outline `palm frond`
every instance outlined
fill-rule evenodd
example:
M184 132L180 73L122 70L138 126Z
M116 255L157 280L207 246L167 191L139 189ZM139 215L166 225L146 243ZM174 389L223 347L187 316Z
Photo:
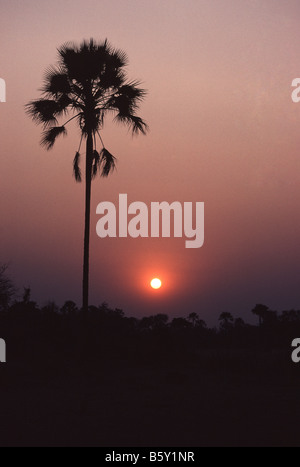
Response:
M102 168L101 172L101 176L106 177L112 172L115 170L116 166L116 158L105 148L103 148L100 154L101 160L101 166Z
M79 166L80 162L80 153L78 152L76 152L73 162L73 174L75 178L76 182L80 183L82 181L81 170Z
M49 124L53 124L57 123L56 115L58 114L60 110L59 106L56 101L52 100L44 99L39 99L41 100L32 101L25 106L26 112L32 119L34 121L38 124L48 125Z
M120 87L118 91L120 95L128 96L126 97L133 100L140 100L144 99L147 94L147 92L145 89L138 87L142 84L138 81L132 81Z
M134 115L130 115L129 118L129 123L132 128L132 133L135 134L141 133L145 135L149 129L147 124L146 123L143 119L139 117Z
M101 162L101 158L99 153L95 150L93 152L93 159L92 174L92 178L95 178L98 172L99 170L100 172Z
M107 107L118 111L122 115L134 114L135 110L137 110L139 106L139 102L143 100L147 93L144 89L137 87L139 83L137 82L133 82L120 86L116 93L111 96L107 103Z
M58 117L68 112L68 107L72 104L72 100L66 95L61 95L57 100L49 99L42 99L30 102L25 106L26 112L32 119L32 120L38 124L42 124L46 127L50 125L56 125Z
M99 78L97 82L97 87L102 90L102 92L107 90L109 89L116 90L121 87L124 82L126 76L120 69L112 67L107 64L106 65L104 69L101 73Z
M69 106L73 106L74 108L74 103L73 99L69 97L70 96L66 94L62 94L57 100L58 110L57 114L67 113L68 112L68 108Z
M84 96L84 90L83 86L80 85L80 83L73 83L72 86L72 93L78 98L82 98L80 97Z
M134 101L127 97L127 96L119 94L114 96L110 98L108 102L107 107L117 111L120 115L126 116L126 115L134 113L135 109L135 105Z
M41 145L46 147L47 150L49 150L53 147L57 137L61 135L66 136L67 134L66 128L63 126L59 127L53 127L49 129L44 131L42 135Z
M141 118L135 115L130 114L126 115L120 113L116 115L115 120L128 125L132 130L132 134L134 135L139 133L146 134L148 130L148 126L145 121Z
M110 52L110 65L116 68L122 68L127 66L128 64L128 58L127 54L123 50L110 48L109 52Z
M139 133L146 134L148 127L146 123L139 117L135 115L136 111L138 110L140 101L142 101L147 93L144 89L138 87L139 83L140 82L134 81L124 85L119 88L118 92L113 95L109 100L107 104L108 109L111 110L117 111L117 116L116 114L115 120L125 124L129 126L132 130L133 135Z
M46 93L56 96L62 94L67 95L71 93L71 84L67 73L64 67L60 66L61 67L51 67L46 70L43 91Z

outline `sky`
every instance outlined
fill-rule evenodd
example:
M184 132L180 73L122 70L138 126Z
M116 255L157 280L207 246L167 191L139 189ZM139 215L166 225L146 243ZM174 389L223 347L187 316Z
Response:
M151 128L147 136L131 137L127 129L108 121L102 135L107 149L118 158L117 171L107 179L96 179L93 183L91 230L90 304L98 305L105 301L113 307L122 308L129 317L163 313L173 317L196 312L210 324L216 323L220 313L226 311L250 321L252 308L258 303L263 303L276 310L299 308L300 252L299 246L300 228L299 204L300 186L300 104L291 102L292 80L300 76L300 55L297 45L300 39L300 5L298 0L70 0L59 1L0 0L0 77L6 80L7 90L6 103L0 103L0 178L1 182L0 227L0 262L9 263L9 271L22 296L22 288L31 286L32 298L42 305L51 299L61 305L69 298L81 304L84 203L84 186L76 184L72 176L72 163L80 138L76 127L71 127L67 138L59 140L52 152L46 152L39 144L41 130L25 115L24 104L39 97L45 69L57 61L57 48L66 42L93 38L100 41L106 38L116 47L125 50L129 58L128 78L140 80L149 93L138 111ZM205 245L199 249L185 249L183 239L100 239L96 234L96 206L103 201L118 202L119 193L127 193L129 202L140 201L148 204L155 201L205 202ZM148 285L155 276L162 278L163 287L154 293Z

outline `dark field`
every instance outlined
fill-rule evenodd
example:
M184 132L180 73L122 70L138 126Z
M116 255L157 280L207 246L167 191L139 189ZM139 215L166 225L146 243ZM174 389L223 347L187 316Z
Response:
M1 386L1 446L49 446L156 447L249 446L299 446L300 394L300 368L290 361L290 352L246 350L206 350L185 356L178 360L165 358L161 361L157 355L147 359L144 355L129 359L103 358L98 362L86 362L79 357L77 366L71 358L59 362L54 358L39 363L39 358L33 358L32 363L14 361L0 366Z
M13 304L7 311L0 313L0 337L5 340L7 348L7 363L0 365L1 424L0 431L0 447L39 446L158 447L247 446L299 446L300 396L300 364L292 363L292 340L300 335L300 311L290 310L280 315L259 304L254 310L260 313L260 326L251 326L227 313L221 315L219 328L209 329L195 312L187 318L176 318L170 321L167 315L157 315L139 319L126 317L122 311L110 309L106 304L90 308L88 313L82 314L70 301L59 310L53 304L41 309L25 295L24 301Z

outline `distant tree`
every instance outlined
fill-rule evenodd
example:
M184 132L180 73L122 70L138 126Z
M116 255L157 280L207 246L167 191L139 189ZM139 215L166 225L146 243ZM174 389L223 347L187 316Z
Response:
M11 307L11 311L21 313L37 313L39 310L37 306L36 302L32 301L31 298L31 291L30 287L26 287L28 288L24 288L24 291L22 301L18 301L14 303Z
M110 310L109 306L107 302L103 302L98 308L100 312L104 314L108 314Z
M296 310L292 309L294 310L287 310L283 311L279 317L280 322L285 323L299 323L300 321L300 310Z
M126 318L126 319L129 329L135 330L137 329L139 324L139 320L137 318L133 317L128 317L130 318Z
M191 324L187 319L179 317L180 318L174 318L171 323L171 327L175 329L183 329L190 328L191 326Z
M241 318L236 318L238 319L235 319L234 323L234 327L237 329L241 329L245 327L246 325L245 321Z
M219 318L220 325L221 329L226 330L230 329L231 328L234 321L234 319L231 313L227 312L222 312Z
M113 309L115 310L109 310L109 316L115 318L120 319L124 318L125 315L123 310L118 308Z
M193 326L194 327L196 326L199 321L199 317L197 313L195 312L193 312L188 315L187 319Z
M7 270L8 266L4 264L0 265L0 311L6 311L8 308L12 298L14 296L15 290L14 286L12 282L7 275Z
M24 286L23 297L23 304L27 305L28 304L30 303L31 299L31 289L30 287L26 288Z
M199 315L195 312L193 312L188 315L187 320L188 321L191 323L194 328L199 328L203 329L207 328L207 325L205 321L201 319L200 319Z
M61 308L61 310L60 310L62 314L74 314L78 312L78 310L77 306L75 302L71 300L67 300Z
M166 327L167 323L168 323L169 319L168 315L164 314L158 314L153 316L153 324L154 328L158 329L162 329L162 328Z
M59 312L59 308L54 301L49 301L42 309L41 311L44 313L49 314L53 313L57 313Z
M161 329L167 326L168 320L169 320L168 315L164 314L159 314L150 316L147 317L143 317L140 321L139 326L141 330L146 330L151 331L155 329Z
M145 91L140 88L138 81L128 81L126 73L127 57L124 52L113 48L106 39L103 43L96 43L93 39L84 42L79 46L68 43L58 49L58 62L56 67L50 67L47 72L42 90L42 98L31 102L27 106L27 112L36 123L43 125L44 130L41 144L50 150L59 136L67 134L66 126L70 121L75 121L81 134L81 141L73 163L74 174L76 181L80 182L82 178L80 166L80 151L82 142L85 141L85 213L84 246L82 307L84 312L88 313L89 281L90 212L91 198L91 182L98 172L106 178L115 167L115 157L108 151L104 145L101 134L107 115L114 115L116 121L129 126L135 134L140 133L146 133L147 125L136 113L145 95ZM58 123L61 118L68 120L61 125ZM103 147L99 152L97 142Z
M266 319L269 312L269 307L262 304L257 304L253 310L252 311L253 314L259 317L259 326L262 326Z
M197 325L196 323L197 328L203 329L207 329L207 324L204 320L200 319L197 321Z
M153 329L154 325L154 318L153 316L149 316L147 317L143 317L140 321L139 326L141 330L145 330L150 331Z

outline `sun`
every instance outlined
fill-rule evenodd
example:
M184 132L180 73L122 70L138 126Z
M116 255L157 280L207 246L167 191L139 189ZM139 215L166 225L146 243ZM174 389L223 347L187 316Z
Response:
M156 290L161 288L162 287L162 283L160 279L159 278L156 278L152 279L151 283L151 287Z

